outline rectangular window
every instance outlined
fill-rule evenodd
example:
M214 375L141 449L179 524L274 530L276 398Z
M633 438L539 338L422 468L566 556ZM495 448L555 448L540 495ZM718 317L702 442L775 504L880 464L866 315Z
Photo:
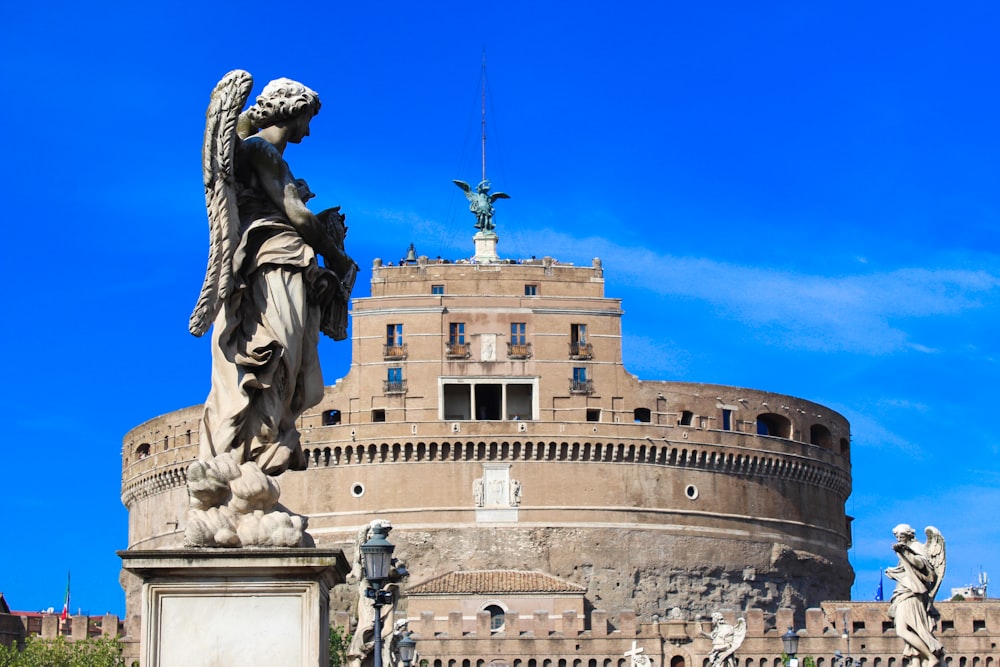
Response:
M536 284L526 284L524 288L524 292L525 296L536 296L538 287Z
M403 345L403 326L402 322L397 324L388 324L386 328L386 345L390 347L397 347Z
M403 378L402 377L402 367L389 367L387 374L387 381L391 383L401 383Z
M587 409L586 414L586 420L589 422L599 422L600 420L601 413L600 409Z
M571 324L571 342L576 343L585 344L587 341L587 332L586 324Z
M386 418L385 411L384 409L373 409L371 412L371 422L385 422Z
M732 430L732 415L733 411L730 409L722 409L722 426L723 430Z
M432 295L444 295L444 284L438 284L436 285L432 285Z
M576 382L582 383L586 382L587 378L587 373L585 367L573 367L573 381Z
M449 323L449 344L454 345L460 345L465 343L465 323L461 322Z
M511 343L515 345L524 345L526 342L526 324L516 322L511 324Z
M593 351L592 347L587 341L587 324L571 324L570 337L570 358L575 359L589 360L593 358Z

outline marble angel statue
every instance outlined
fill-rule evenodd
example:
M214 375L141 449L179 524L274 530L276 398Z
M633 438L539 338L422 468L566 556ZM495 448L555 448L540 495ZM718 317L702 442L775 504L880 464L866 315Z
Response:
M702 633L712 640L712 649L709 655L709 661L713 667L735 667L739 664L734 653L743 645L747 631L745 619L738 619L736 625L728 624L721 613L716 612L711 615L713 626L711 634Z
M945 542L941 533L932 525L925 529L926 543L916 542L914 529L907 524L899 524L892 531L897 540L893 547L899 558L898 566L886 569L886 575L897 582L891 598L888 614L893 621L896 633L905 643L903 658L911 662L911 667L933 667L939 664L944 653L943 645L933 636L933 624L931 618L931 608L945 572L946 565Z
M285 148L309 135L310 122L320 109L319 95L302 84L286 79L271 81L245 112L253 82L248 72L236 70L226 75L213 90L206 118L202 163L210 232L209 261L201 293L188 325L192 335L203 336L211 326L212 380L201 423L199 459L188 472L192 510L232 509L213 516L198 515L188 529L188 543L212 546L247 546L247 540L234 538L238 516L275 506L278 490L272 478L287 470L304 470L306 464L295 423L299 415L322 400L323 384L317 349L320 331L338 341L346 337L347 307L358 268L344 250L346 227L338 206L314 215L305 204L313 195L305 181L296 179L284 158ZM255 463L252 477L240 480L240 467Z

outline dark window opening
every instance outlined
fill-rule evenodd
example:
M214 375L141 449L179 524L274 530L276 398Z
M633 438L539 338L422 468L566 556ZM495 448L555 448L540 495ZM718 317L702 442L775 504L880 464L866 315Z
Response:
M536 284L526 284L524 287L524 292L525 296L536 296L538 287Z
M373 409L371 413L371 422L386 422L386 414L384 409Z
M950 631L954 630L954 621L948 620L941 620L941 626L942 632L946 631Z
M502 420L501 409L502 384L476 384L475 389L476 419L480 420Z
M533 414L532 385L528 384L510 384L505 387L507 395L507 418L512 420L533 419Z
M772 413L765 413L757 416L757 434L762 435L767 435L784 438L790 438L791 434L791 421L786 417Z
M322 423L324 426L340 424L341 422L341 411L336 409L332 409L322 412Z
M601 409L587 409L586 414L586 420L589 422L599 422L601 417Z
M451 384L443 386L444 400L444 418L449 421L460 420L467 420L471 419L471 398L470 385L460 385Z
M640 407L634 409L634 422L639 423L651 423L651 410L648 408L644 408Z
M810 443L828 449L833 449L833 440L832 435L828 428L821 424L813 424L810 428Z
M136 455L139 459L143 459L149 456L151 448L149 443L142 443L137 447L135 451Z
M732 419L733 411L730 409L722 409L722 428L727 431L732 430Z
M504 628L505 620L505 615L503 609L496 605L489 605L483 610L489 612L490 616L490 627L491 631L496 632L501 630Z
M684 426L691 426L693 421L693 412L685 410L686 411L682 411L681 415L678 421L678 424Z

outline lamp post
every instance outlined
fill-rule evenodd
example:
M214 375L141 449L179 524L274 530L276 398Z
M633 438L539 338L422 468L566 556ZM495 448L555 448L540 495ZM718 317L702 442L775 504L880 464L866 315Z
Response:
M799 642L799 637L790 625L788 631L781 636L784 652L788 657L787 667L798 667L798 661L796 656Z
M412 639L412 633L407 632L397 644L400 659L403 663L404 667L409 667L415 656L415 651L416 641Z
M387 604L392 604L392 592L381 589L389 576L394 546L386 538L388 531L392 528L381 524L376 524L372 529L372 537L360 547L364 564L365 576L370 585L366 590L366 596L373 601L374 614L373 625L373 667L383 667L382 653L383 649L381 608Z

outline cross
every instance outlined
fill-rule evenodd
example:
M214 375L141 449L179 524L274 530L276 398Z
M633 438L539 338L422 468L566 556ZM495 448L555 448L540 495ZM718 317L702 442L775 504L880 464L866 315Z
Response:
M624 657L631 657L630 663L635 665L637 656L645 650L642 648L637 648L637 644L636 640L633 640L632 645L632 649L624 653Z

